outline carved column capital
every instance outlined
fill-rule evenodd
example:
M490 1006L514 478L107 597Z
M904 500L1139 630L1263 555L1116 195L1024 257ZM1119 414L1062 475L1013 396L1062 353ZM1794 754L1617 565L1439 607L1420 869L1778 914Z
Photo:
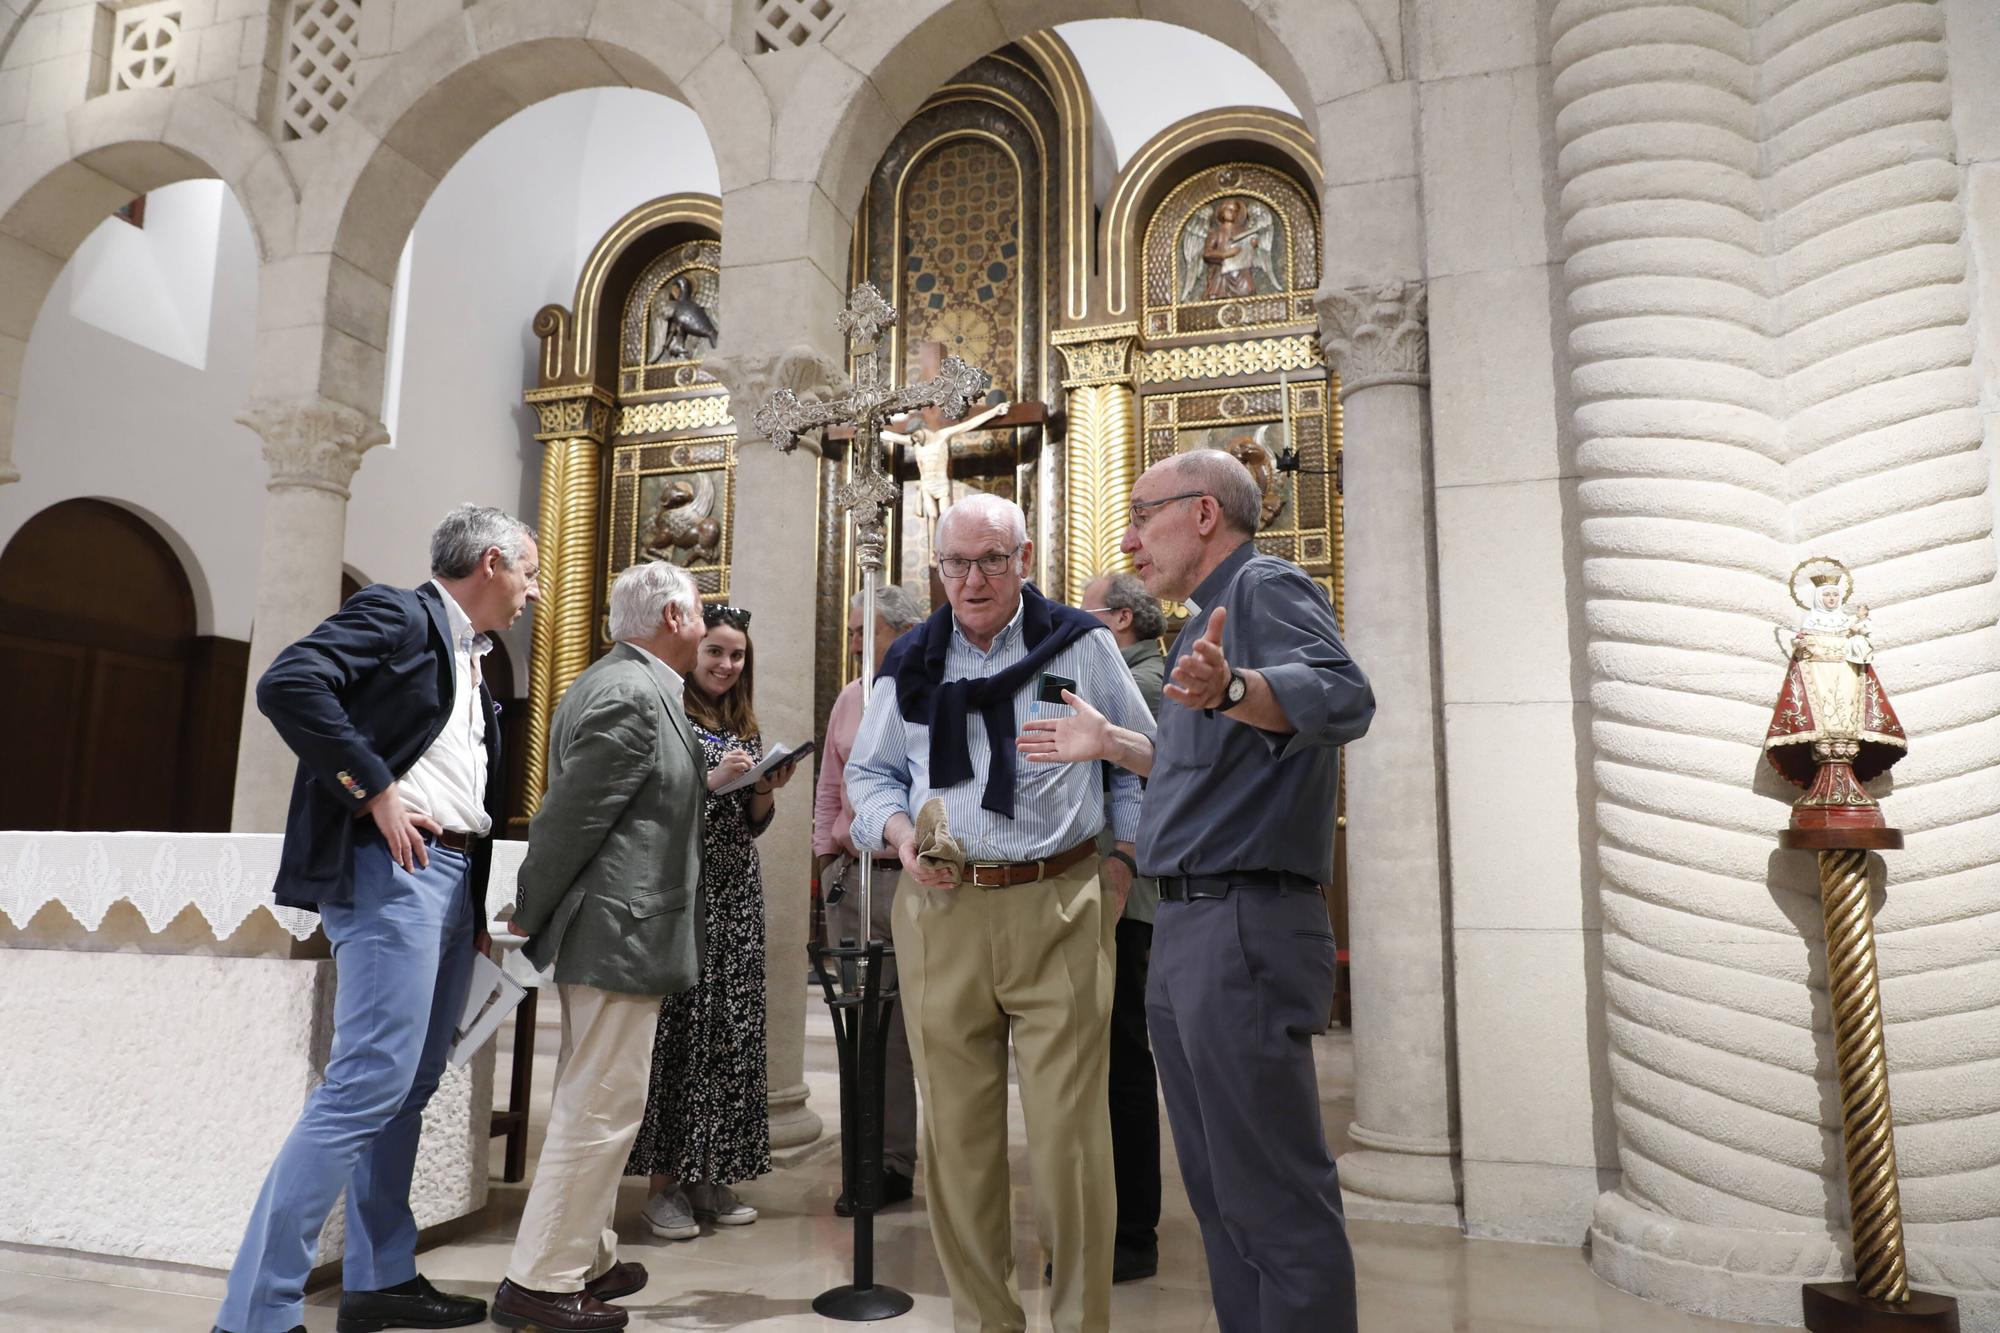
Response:
M1320 340L1325 358L1340 377L1342 399L1362 389L1384 384L1429 385L1427 287L1422 281L1402 280L1367 288L1321 290L1314 298L1320 321Z
M272 490L291 488L323 490L345 499L349 497L348 486L366 451L390 439L386 428L371 416L328 398L311 397L291 399L254 398L236 419L259 434L271 476L267 486Z
M714 355L703 359L702 369L728 389L733 415L743 435L760 439L751 423L758 408L778 389L789 389L802 400L813 401L842 396L853 391L849 377L835 358L802 343L778 351Z
M1066 389L1102 384L1132 384L1135 370L1134 357L1139 329L1136 322L1057 331L1052 340L1064 357L1066 372L1063 384Z
M613 399L607 392L592 383L537 388L524 392L524 400L537 411L539 429L534 438L543 442L565 439L586 439L602 445L609 433Z

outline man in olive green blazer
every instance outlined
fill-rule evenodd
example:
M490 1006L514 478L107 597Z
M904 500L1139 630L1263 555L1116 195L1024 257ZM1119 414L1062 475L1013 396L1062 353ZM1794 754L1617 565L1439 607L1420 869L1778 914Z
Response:
M694 985L700 968L702 824L708 766L682 709L682 688L704 631L699 599L690 575L670 563L650 562L624 570L610 592L613 650L577 677L558 706L550 729L548 789L532 822L510 930L529 939L523 951L540 968L552 963L563 1010L562 1050L548 1130L507 1273L495 1297L491 1317L503 1326L566 1330L616 1329L628 1323L627 1311L608 1302L646 1284L642 1265L617 1262L612 1216L620 1174L643 1117L660 1000Z

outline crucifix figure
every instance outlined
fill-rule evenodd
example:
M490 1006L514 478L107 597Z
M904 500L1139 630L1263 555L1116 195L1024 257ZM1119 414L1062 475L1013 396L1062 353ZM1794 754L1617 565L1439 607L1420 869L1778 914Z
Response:
M900 429L884 429L881 437L910 451L918 467L918 501L925 525L926 549L934 551L938 526L944 508L949 507L953 500L949 452L953 440L1010 411L1010 404L1003 402L960 420L939 406L930 406L903 420ZM924 375L934 377L941 372L946 344L929 340L918 347L919 366Z

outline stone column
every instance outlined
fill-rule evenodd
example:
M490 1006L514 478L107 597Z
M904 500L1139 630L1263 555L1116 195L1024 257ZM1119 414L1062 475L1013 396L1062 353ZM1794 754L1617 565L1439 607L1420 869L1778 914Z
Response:
M834 358L802 346L781 353L709 356L702 367L731 390L731 413L739 431L730 600L753 610L757 655L757 710L766 743L795 743L813 734L816 559L835 558L816 549L818 469L810 456L784 457L749 424L758 404L779 387L786 387L803 397L844 382ZM810 840L813 773L802 770L779 795L775 824L760 840L767 938L768 1105L773 1152L781 1165L819 1143L824 1126L810 1105L802 1066L808 967L806 949L811 873Z
M1348 1132L1357 1147L1339 1162L1350 1217L1452 1225L1460 1224L1444 827L1436 562L1431 477L1425 287L1410 281L1368 290L1322 291L1317 300L1325 359L1339 377L1344 416L1345 636L1373 685L1378 707L1368 737L1346 749L1347 832L1357 1114Z
M1099 573L1130 568L1130 559L1120 550L1132 488L1139 472L1138 408L1133 360L1139 326L1132 323L1061 331L1053 339L1066 360L1066 503L1065 600L1077 605L1087 584Z
M278 653L338 608L349 484L366 450L389 439L383 424L362 412L324 397L253 399L237 420L260 434L271 476L264 513L257 594L248 667L249 683L239 744L232 822L235 832L277 832L283 827L297 760L255 706L256 681Z
M541 428L536 437L545 445L537 519L543 593L533 611L530 674L530 702L523 809L512 832L525 837L526 822L536 812L546 784L548 732L554 709L567 688L592 660L602 585L596 559L603 443L609 427L612 399L596 385L583 384L534 389L524 396L537 412Z

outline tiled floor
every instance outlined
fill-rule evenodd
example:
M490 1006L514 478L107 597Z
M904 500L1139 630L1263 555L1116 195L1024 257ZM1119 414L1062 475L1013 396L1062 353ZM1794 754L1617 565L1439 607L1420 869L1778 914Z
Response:
M1467 1240L1452 1230L1363 1223L1354 1225L1363 1329L1410 1333L1579 1333L1690 1333L1751 1327L1690 1317L1631 1297L1596 1280L1579 1250ZM635 1331L749 1329L771 1333L848 1328L811 1313L813 1295L849 1279L850 1229L830 1213L839 1184L836 1159L823 1156L803 1167L767 1176L739 1191L764 1214L754 1227L710 1231L689 1243L658 1242L636 1220L642 1194L634 1181L620 1200L626 1255L649 1265L652 1285L626 1302ZM213 1321L214 1302L97 1283L54 1281L0 1271L0 1329L13 1333L201 1333ZM1219 1328L1208 1301L1198 1237L1168 1149L1159 1277L1114 1288L1112 1327L1154 1333L1201 1333ZM877 1278L909 1289L918 1302L912 1314L885 1327L917 1333L951 1329L949 1305L924 1218L920 1185L917 1203L890 1210L877 1221ZM496 1185L494 1206L477 1233L422 1253L422 1270L445 1289L488 1297L504 1268L526 1187ZM1031 1329L1047 1329L1041 1257L1035 1239L1018 1107L1013 1122L1018 1260ZM1321 1040L1321 1076L1329 1134L1342 1149L1351 1109L1351 1044L1339 1033ZM817 1005L809 1013L807 1064L813 1106L830 1119L838 1105L830 1028ZM312 1294L305 1322L311 1333L333 1331L338 1290ZM546 1113L555 1035L543 1032L535 1135Z

